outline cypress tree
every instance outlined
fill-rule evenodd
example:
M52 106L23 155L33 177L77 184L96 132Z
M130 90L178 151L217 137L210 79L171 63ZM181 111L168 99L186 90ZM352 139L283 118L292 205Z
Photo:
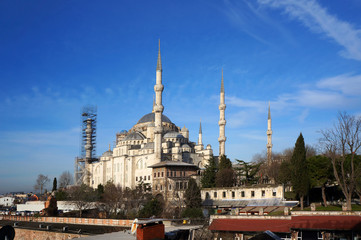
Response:
M214 157L212 156L209 160L201 179L201 182L202 188L211 188L216 186L215 182L216 180L217 167L216 162Z
M301 205L301 209L303 210L303 203L304 197L308 194L309 188L309 178L307 168L306 156L306 152L304 140L304 139L301 132L296 142L295 146L291 160L291 181L293 188L294 192L299 196Z
M57 181L56 176L53 181L53 186L52 191L56 191L57 189Z

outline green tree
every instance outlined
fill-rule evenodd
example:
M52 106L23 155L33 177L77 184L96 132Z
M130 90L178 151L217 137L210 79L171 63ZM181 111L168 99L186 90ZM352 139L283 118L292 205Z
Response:
M53 186L52 191L56 191L57 189L57 181L56 176L53 181Z
M219 169L216 175L216 187L230 187L234 186L235 182L235 175L234 171L232 167L232 164L229 158L228 158L224 155L223 154L220 158L218 168Z
M221 155L219 159L218 169L221 170L225 169L232 168L232 163L229 158L226 157L226 155Z
M190 178L188 182L188 187L185 192L184 195L185 199L185 203L188 208L197 208L201 207L202 200L201 199L201 193L199 188L196 182L193 178Z
M97 200L102 200L103 198L104 190L104 186L102 184L98 184L96 191Z
M322 137L320 141L324 148L325 152L332 162L334 175L338 184L340 187L345 197L346 201L347 210L352 210L351 199L357 185L357 177L356 154L360 151L361 145L361 117L352 116L346 113L339 113L338 121L333 128L321 131Z
M139 217L144 218L148 218L153 216L160 217L163 211L162 203L158 200L155 198L153 198L145 204L145 205L139 212Z
M304 206L303 203L304 197L308 194L309 188L309 178L307 168L306 156L306 152L304 140L304 139L301 132L296 142L295 146L291 160L291 181L293 188L294 192L299 196L301 205L301 206L302 211Z
M55 192L55 197L57 200L58 201L63 201L68 200L68 196L67 192L62 189L59 190Z
M291 182L291 164L290 160L285 160L280 164L279 173L277 179L275 179L277 183L288 184Z
M262 162L258 163L249 162L251 163L249 163L242 160L235 159L238 162L239 166L236 170L241 182L239 183L242 185L247 185L254 184L258 183L259 179L258 173L262 164Z
M183 217L187 217L194 218L201 217L203 216L201 208L202 203L200 190L195 180L191 178L188 183L188 187L185 192L184 195L186 207L182 214Z
M209 160L201 179L201 183L203 188L211 188L216 186L216 180L217 166L215 158L212 156Z
M307 159L307 168L311 187L321 187L322 197L324 206L327 206L327 201L325 191L326 185L329 181L333 179L332 165L330 160L328 157L320 155L316 155L318 156L314 156Z

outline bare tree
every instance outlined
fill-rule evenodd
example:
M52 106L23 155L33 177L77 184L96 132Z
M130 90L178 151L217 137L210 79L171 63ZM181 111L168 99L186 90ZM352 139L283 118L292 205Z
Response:
M60 176L59 180L59 184L60 188L65 188L70 185L73 184L73 178L69 171L64 171Z
M125 205L125 197L123 193L123 189L118 185L116 186L113 182L109 182L105 185L104 189L103 200L102 200L104 208L108 215L116 215L122 207L122 205Z
M357 181L356 177L355 156L360 149L361 145L361 117L352 116L344 112L338 114L338 121L333 128L321 131L322 137L320 141L326 153L331 159L333 167L333 171L336 179L346 199L347 210L352 210L351 203L352 194L355 190Z
M82 211L92 206L94 201L96 200L96 195L91 187L88 186L84 184L83 184L79 186L74 186L70 189L69 190L69 195L71 200L76 206L79 211L79 217L82 217Z
M42 175L44 174L39 174L36 180L36 185L35 183L34 188L36 191L40 190L40 195L42 195L44 186L46 186L46 184L50 181L48 177L49 176Z

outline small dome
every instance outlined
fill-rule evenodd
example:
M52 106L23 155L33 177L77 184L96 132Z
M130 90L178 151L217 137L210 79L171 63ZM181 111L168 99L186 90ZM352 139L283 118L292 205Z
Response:
M127 130L122 130L121 129L120 134L126 134L127 132Z
M133 132L129 134L123 139L123 141L132 140L144 140L145 138L145 136L141 133L137 132Z
M149 122L154 122L155 120L155 113L151 113L144 115L137 123L137 124ZM162 114L162 122L165 122L172 123L169 118Z
M169 132L165 134L164 137L165 138L184 138L183 135L179 134L181 133L175 132Z
M183 148L191 149L191 147L187 144L183 144L182 147Z
M113 155L113 151L109 150L105 152L102 154L102 157L111 157Z

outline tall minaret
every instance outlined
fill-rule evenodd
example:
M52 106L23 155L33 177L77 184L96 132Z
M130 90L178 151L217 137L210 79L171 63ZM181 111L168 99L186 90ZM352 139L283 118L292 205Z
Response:
M198 145L203 145L202 140L202 127L201 122L200 120L199 132L198 141Z
M268 120L267 137L267 164L271 164L272 160L272 138L271 121L271 116L270 107L270 103L269 101L268 116Z
M164 88L162 84L162 67L161 62L160 43L160 39L159 42L159 47L157 63L156 74L156 83L154 87L155 93L155 104L154 108L155 116L154 140L154 145L155 159L159 162L161 161L162 151L161 147L162 141L162 134L163 130L162 125L162 115L164 108L162 104L162 92Z
M225 127L226 123L225 116L225 111L226 107L225 102L224 80L223 79L223 68L222 70L221 88L220 95L220 103L219 108L220 112L219 129L219 139L218 137L219 145L219 156L225 155L225 143L226 139L225 134Z

